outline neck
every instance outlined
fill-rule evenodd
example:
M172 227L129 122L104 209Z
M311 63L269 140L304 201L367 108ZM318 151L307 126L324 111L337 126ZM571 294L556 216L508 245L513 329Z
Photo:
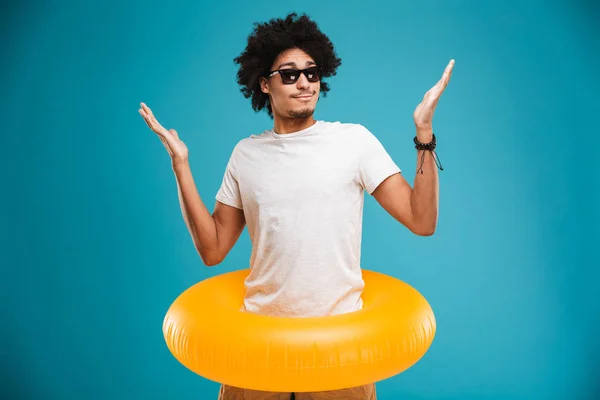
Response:
M292 133L306 129L317 123L313 116L308 117L304 118L298 118L282 117L274 114L274 129L275 133L280 134L285 134Z

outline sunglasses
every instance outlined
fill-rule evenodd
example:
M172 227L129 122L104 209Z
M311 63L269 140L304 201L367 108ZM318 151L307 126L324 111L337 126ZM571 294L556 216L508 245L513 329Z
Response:
M301 70L295 69L282 69L270 72L268 76L269 78L277 74L281 74L282 82L285 84L292 84L296 82L299 78L301 74L305 75L308 81L314 83L319 81L321 73L322 68L319 66L313 66L306 69Z

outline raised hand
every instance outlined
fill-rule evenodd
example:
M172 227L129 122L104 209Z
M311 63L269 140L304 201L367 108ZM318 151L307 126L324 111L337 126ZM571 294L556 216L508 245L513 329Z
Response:
M451 60L447 66L440 80L429 90L425 94L421 103L416 108L413 114L413 117L417 130L426 132L432 129L432 122L435 109L440 98L443 92L447 86L451 77L454 64L454 60Z
M167 150L173 162L188 161L188 151L187 147L179 138L177 132L173 129L166 130L157 120L148 106L144 102L140 103L141 108L138 111L143 118L150 129L157 134Z

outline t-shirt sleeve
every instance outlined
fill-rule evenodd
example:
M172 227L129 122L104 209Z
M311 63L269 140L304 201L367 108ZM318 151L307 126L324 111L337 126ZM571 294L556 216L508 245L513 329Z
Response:
M237 145L232 153L226 167L220 188L216 195L216 200L222 203L239 209L243 209L238 181L237 158Z
M376 136L363 126L359 126L360 131L358 136L359 162L359 168L358 175L361 186L370 194L386 179L390 176L397 173L401 173L401 170L393 160Z

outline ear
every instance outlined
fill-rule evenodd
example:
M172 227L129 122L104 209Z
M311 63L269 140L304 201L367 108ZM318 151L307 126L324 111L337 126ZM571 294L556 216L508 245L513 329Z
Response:
M261 77L259 81L260 83L261 91L266 94L270 93L269 92L268 81L266 78L262 77Z

